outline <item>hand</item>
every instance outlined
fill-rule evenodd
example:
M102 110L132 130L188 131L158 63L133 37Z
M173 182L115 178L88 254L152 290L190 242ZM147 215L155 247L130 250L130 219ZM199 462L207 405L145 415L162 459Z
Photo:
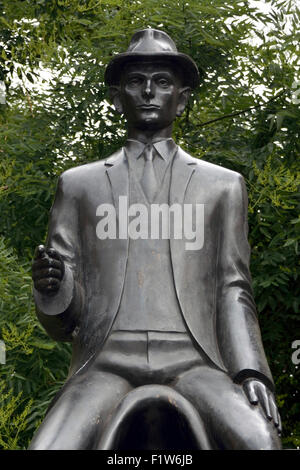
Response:
M243 387L247 397L250 403L254 405L260 404L268 420L273 420L274 425L277 429L280 435L282 430L280 416L276 405L274 396L272 392L264 385L264 383L256 379L246 379L243 383Z
M59 290L62 278L65 270L63 261L61 257L57 251L52 248L46 250L44 245L39 245L35 251L34 260L32 266L32 278L34 282L34 287L42 293L55 293Z

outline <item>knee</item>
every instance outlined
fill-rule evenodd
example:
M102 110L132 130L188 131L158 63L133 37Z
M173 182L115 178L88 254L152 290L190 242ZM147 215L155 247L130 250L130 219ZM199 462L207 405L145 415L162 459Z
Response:
M258 421L256 426L250 430L248 435L246 438L246 449L253 450L277 450L281 449L281 441L277 429L274 425L272 421L268 421L263 416L262 419Z

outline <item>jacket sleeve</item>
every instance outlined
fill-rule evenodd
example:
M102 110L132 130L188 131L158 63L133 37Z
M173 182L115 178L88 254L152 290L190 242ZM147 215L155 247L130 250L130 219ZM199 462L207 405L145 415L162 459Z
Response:
M53 248L61 255L65 265L65 272L59 289L56 293L46 294L42 294L33 287L33 291L36 307L37 315L41 323L52 338L58 341L72 341L74 333L79 321L83 300L83 291L80 280L80 242L78 222L78 214L77 199L74 188L73 179L69 177L68 171L60 176L58 183L54 202L50 214L48 233L46 244L46 249Z
M248 241L248 224L247 220L248 204L246 188L242 175L235 174L227 188L226 197L223 198L223 207L220 234L218 260L217 305L217 331L219 348L224 362L233 380L240 383L247 378L256 378L264 382L270 389L274 390L273 379L266 358L262 342L251 285L251 277L249 268L250 254L250 249Z

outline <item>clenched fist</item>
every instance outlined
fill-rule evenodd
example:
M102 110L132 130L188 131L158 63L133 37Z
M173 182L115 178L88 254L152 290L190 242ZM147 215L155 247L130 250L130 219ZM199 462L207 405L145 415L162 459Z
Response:
M44 293L54 293L58 291L60 287L61 281L64 275L65 270L64 263L61 257L57 251L52 248L46 250L44 245L39 245L35 251L34 260L32 266L32 278L34 282L34 286L39 292Z

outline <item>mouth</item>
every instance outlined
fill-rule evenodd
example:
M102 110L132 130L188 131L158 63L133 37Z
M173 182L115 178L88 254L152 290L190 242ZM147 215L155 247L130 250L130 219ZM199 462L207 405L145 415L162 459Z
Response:
M148 105L140 105L136 107L139 109L146 110L150 110L159 109L159 106L150 104Z

